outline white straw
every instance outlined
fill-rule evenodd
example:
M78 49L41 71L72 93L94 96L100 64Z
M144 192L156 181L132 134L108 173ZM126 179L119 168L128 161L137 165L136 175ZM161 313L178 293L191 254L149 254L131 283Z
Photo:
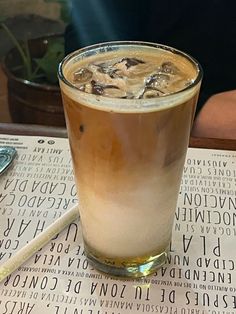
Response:
M1 265L0 266L0 282L9 275L13 272L26 261L35 253L45 245L55 236L60 232L68 225L72 222L77 218L78 218L79 214L78 205L70 209L63 215L54 222L22 248L14 255Z

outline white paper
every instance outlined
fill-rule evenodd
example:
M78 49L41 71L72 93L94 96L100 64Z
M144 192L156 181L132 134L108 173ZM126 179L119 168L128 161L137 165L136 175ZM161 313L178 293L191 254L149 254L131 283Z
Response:
M236 152L190 148L186 160L173 230L173 239L168 263L156 273L145 278L133 280L116 280L103 275L90 267L84 255L79 220L73 223L10 276L0 284L0 314L117 314L134 313L197 314L236 314L236 166ZM0 135L0 145L7 145L17 147L18 155L12 168L0 178L0 264L5 261L13 254L77 202L76 192L68 143L67 139L40 137Z

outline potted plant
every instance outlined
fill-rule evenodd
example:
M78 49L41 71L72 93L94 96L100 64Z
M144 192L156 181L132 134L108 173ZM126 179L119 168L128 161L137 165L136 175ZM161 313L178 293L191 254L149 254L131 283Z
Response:
M13 48L4 56L2 63L3 69L7 77L8 93L8 99L9 109L13 122L21 123L39 124L57 126L65 126L65 122L61 96L57 76L57 66L64 56L64 42L63 35L48 35L39 38L20 41L16 39L13 33L3 20L0 24L13 44ZM65 0L60 0L62 17L65 17ZM56 0L45 0L51 2Z

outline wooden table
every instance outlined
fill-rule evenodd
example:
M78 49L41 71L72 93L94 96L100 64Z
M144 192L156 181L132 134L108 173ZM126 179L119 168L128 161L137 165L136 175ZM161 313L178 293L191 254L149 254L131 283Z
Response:
M67 132L65 128L54 127L37 125L14 124L12 123L0 123L0 134L13 134L24 135L47 136L60 137L67 138ZM189 147L208 148L215 149L232 150L236 150L236 140L229 139L209 138L203 138L191 137Z

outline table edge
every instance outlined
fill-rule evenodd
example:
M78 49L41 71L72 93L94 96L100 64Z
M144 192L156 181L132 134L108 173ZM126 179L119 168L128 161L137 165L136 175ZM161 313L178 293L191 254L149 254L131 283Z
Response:
M21 124L4 123L0 123L0 133L3 134L17 135L46 136L56 137L67 138L67 132L66 128L62 127L46 126L41 125ZM214 149L227 150L236 150L236 139L231 139L209 138L201 138L190 136L189 147L202 148Z

